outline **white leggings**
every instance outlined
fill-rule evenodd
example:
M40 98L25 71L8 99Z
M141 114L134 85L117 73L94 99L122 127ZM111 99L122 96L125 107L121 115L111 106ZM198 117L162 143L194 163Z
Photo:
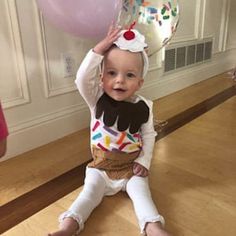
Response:
M102 200L104 196L108 196L113 195L122 190L127 192L133 203L136 215L138 219L139 225L141 229L141 233L144 233L145 226L147 222L155 222L159 221L164 225L164 219L158 212L152 200L149 188L148 181L148 177L142 177L134 176L130 179L112 180L106 175L105 171L101 171L97 169L93 168L86 168L86 176L84 186L82 191L77 198L73 203L69 209L60 216L59 220L62 221L65 217L70 217L78 222L80 232L84 227L84 223L88 218L91 213L98 205Z

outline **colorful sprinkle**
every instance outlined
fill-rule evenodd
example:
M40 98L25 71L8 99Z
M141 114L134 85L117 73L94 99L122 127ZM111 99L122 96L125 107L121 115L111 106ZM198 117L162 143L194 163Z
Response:
M95 135L91 138L94 140L98 139L102 137L102 135L103 134L99 133Z
M168 42L169 38L168 37L163 40L163 44L166 44Z
M116 136L118 135L118 133L110 128L106 126L102 127L108 132L113 135Z
M99 120L98 122L97 120L93 128L92 127L92 131L95 131L100 124Z
M147 8L149 13L152 14L157 14L157 9L153 7L149 7Z
M111 140L109 136L105 136L104 140L106 147L109 147L111 142Z
M126 135L126 133L124 132L122 132L120 137L118 141L116 142L119 146L121 144L124 139Z
M127 143L123 143L119 148L119 150L125 149L124 148L128 145L132 143L128 142L125 142Z
M165 4L162 5L166 8L166 10L170 11L168 10L170 10L169 6L168 6Z
M171 10L173 11L171 11L173 17L174 16L175 17L177 15L175 11Z
M102 144L98 143L97 146L100 147L103 151L107 151L109 150L105 148Z
M161 14L164 15L166 11L166 8L164 6L161 11Z
M135 133L133 136L136 138L140 138L140 134L139 133Z
M125 12L128 12L130 2L127 0L125 0L123 6L123 10L124 8Z
M148 19L148 23L150 23L156 18L153 16L148 16L147 21Z
M135 140L133 136L129 134L127 134L127 136L131 141L135 142Z
M150 5L150 2L144 2L143 1L142 6L146 6L145 7Z
M142 0L136 0L136 2L138 5L139 6L143 5L142 4Z
M127 6L125 6L124 4L123 8L127 13L128 10Z

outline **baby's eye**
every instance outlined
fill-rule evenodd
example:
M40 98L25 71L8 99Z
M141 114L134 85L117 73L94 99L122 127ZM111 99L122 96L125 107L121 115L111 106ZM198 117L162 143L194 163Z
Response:
M127 73L127 77L130 78L135 78L136 77L134 73Z
M117 75L116 74L116 72L114 71L108 71L107 74L111 76Z

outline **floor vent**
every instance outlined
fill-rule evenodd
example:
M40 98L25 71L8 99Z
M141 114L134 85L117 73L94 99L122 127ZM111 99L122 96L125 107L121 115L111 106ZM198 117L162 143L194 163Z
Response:
M198 42L195 44L191 44L186 46L170 47L166 47L165 51L164 72L168 72L185 67L204 62L211 59L212 57L212 47L213 43L211 38L211 40L207 40L202 42Z

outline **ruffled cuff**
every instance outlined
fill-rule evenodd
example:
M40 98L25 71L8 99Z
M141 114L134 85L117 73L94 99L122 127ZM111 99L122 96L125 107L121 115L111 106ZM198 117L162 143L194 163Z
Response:
M141 233L142 235L146 235L145 228L147 223L151 223L152 221L152 223L156 222L160 222L164 228L165 222L164 217L160 215L158 215L155 217L145 219L143 222L140 222Z
M65 218L71 218L77 222L79 226L78 230L76 231L75 235L77 235L83 230L84 226L84 224L79 215L70 211L67 211L63 213L59 216L59 220L60 224Z

